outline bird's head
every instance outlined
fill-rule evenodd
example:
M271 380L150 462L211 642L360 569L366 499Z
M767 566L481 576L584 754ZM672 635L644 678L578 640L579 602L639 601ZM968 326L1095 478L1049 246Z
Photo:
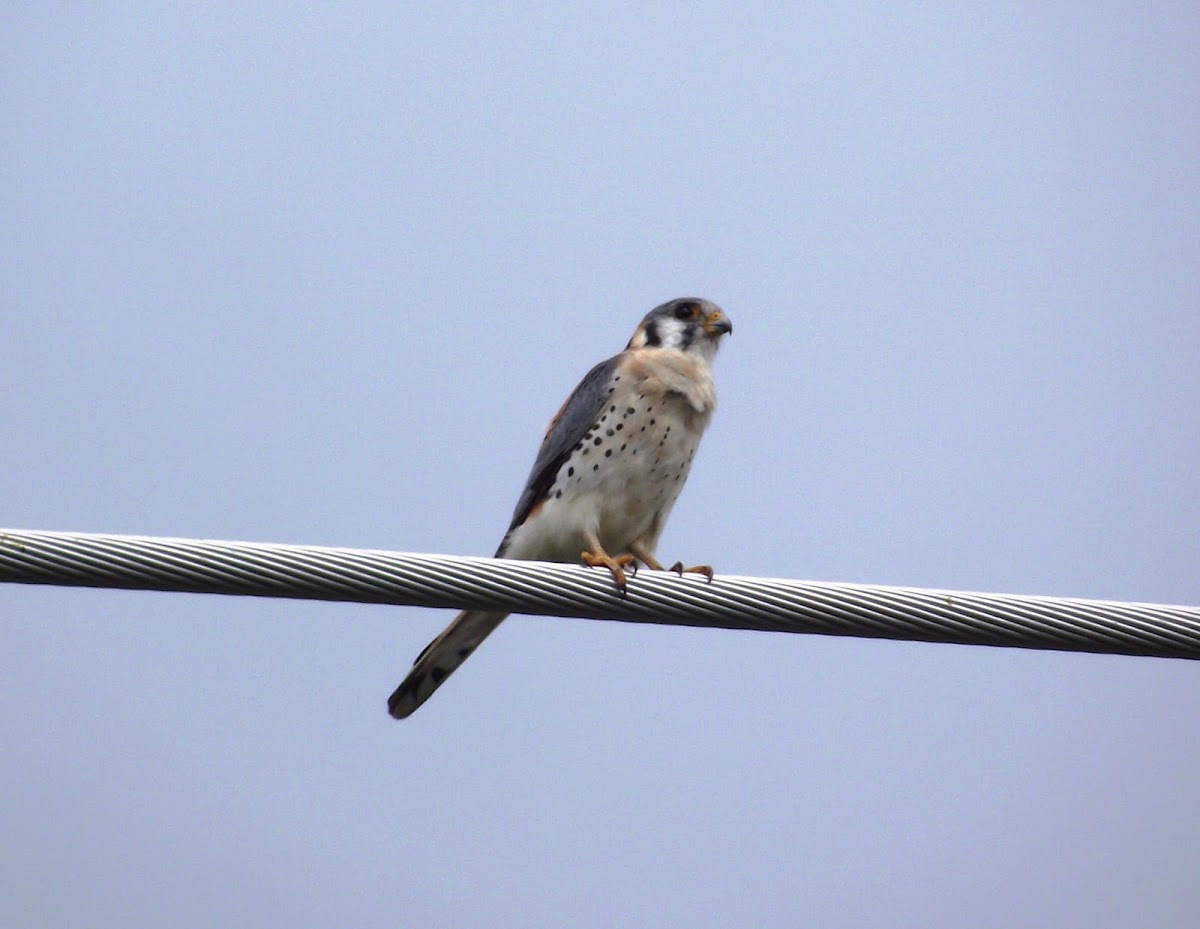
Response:
M721 337L732 333L732 323L720 308L710 301L701 298L687 297L668 301L649 312L640 323L628 344L627 349L644 349L648 348L671 349L699 354L709 361L715 356Z

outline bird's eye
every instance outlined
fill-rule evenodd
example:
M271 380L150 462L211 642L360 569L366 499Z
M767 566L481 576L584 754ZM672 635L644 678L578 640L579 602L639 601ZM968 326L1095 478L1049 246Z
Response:
M684 320L692 318L695 314L695 309L694 305L688 304L684 304L678 307L677 307L674 314L677 319Z

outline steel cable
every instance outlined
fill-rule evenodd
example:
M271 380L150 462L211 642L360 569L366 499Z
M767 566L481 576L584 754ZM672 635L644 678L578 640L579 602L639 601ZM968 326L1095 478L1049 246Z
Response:
M1200 659L1200 607L1042 597L718 575L711 583L700 577L643 570L630 580L626 596L618 594L607 571L569 565L343 548L46 531L0 530L0 582L311 599L463 609L472 608L665 624Z

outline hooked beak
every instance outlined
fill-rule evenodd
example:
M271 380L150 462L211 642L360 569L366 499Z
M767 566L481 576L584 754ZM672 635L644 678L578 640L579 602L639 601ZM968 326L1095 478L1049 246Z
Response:
M711 313L706 319L703 324L704 331L711 337L715 338L721 335L727 335L732 333L733 329L732 323L722 311L717 310Z

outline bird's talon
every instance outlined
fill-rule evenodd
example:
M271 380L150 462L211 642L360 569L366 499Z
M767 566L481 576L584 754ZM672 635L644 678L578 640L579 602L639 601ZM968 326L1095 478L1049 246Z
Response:
M605 553L595 554L589 551L583 551L580 556L583 563L589 567L604 567L609 570L619 593L623 596L627 594L627 579L623 569L632 565L636 575L636 562L632 555L623 555L613 558Z
M709 565L698 565L685 568L681 562L676 562L669 570L673 571L682 577L684 573L692 573L704 575L708 583L712 582L714 575L713 568Z

